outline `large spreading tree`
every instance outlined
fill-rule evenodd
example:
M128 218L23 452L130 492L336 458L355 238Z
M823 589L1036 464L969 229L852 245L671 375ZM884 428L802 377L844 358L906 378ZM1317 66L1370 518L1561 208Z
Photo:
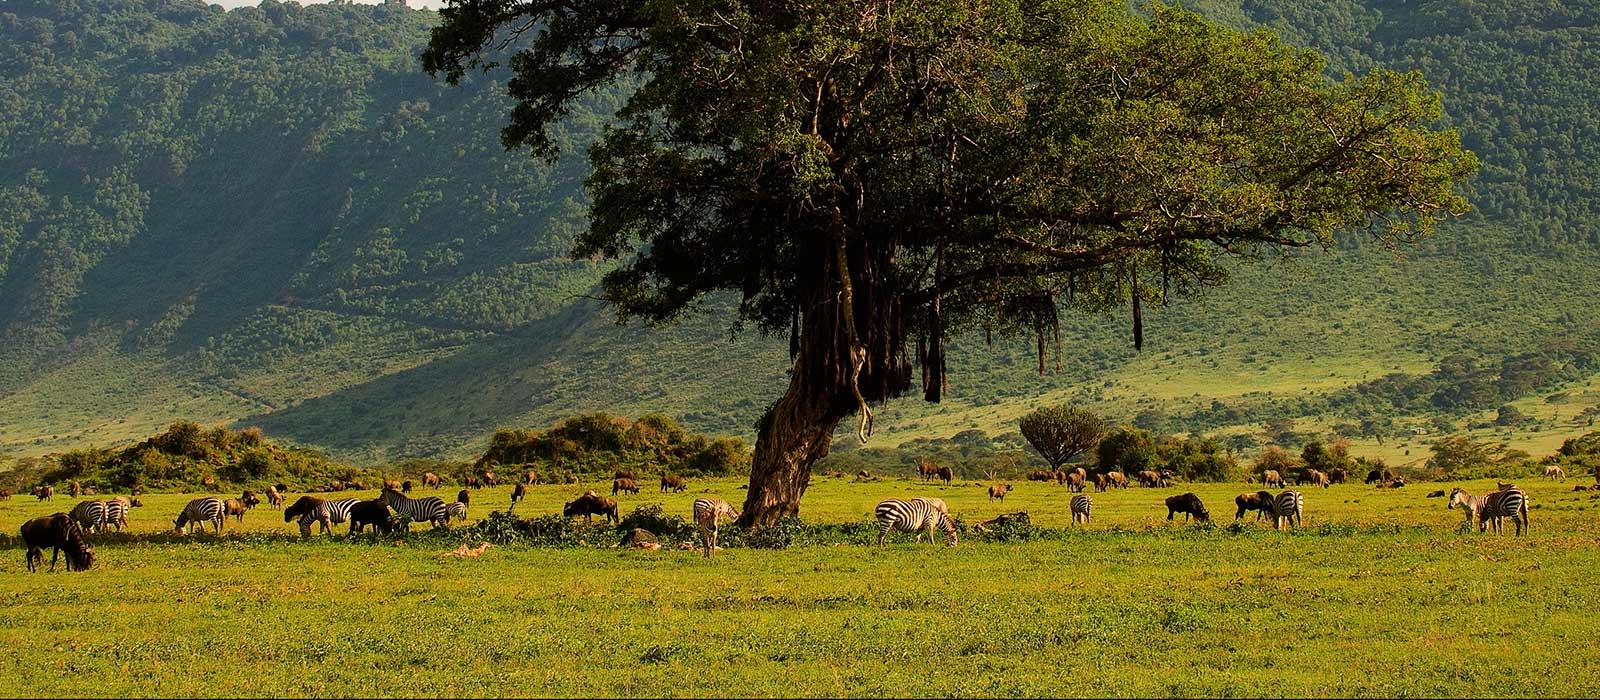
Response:
M1155 5L1133 13L1123 0L849 0L449 0L422 60L426 71L452 82L504 62L513 106L503 142L553 159L552 131L575 102L601 87L628 92L615 123L591 149L591 224L573 254L620 260L601 290L623 318L673 322L721 291L738 294L739 323L789 337L793 364L787 390L761 419L743 523L760 527L797 511L813 462L827 454L837 425L854 415L860 440L872 432L872 406L918 388L928 401L940 401L946 382L945 338L956 332L1014 333L1038 339L1041 361L1063 312L1131 307L1134 343L1142 343L1141 306L1225 281L1226 259L1329 244L1338 231L1361 230L1391 246L1428 233L1436 221L1466 208L1455 184L1477 167L1453 131L1436 129L1440 104L1420 75L1382 71L1330 80L1318 54L1284 45L1270 33L1229 31L1180 9Z

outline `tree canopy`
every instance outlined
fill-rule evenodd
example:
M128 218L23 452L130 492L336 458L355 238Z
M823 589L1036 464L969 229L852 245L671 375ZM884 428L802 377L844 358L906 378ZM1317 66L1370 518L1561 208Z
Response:
M1043 407L1023 416L1019 421L1020 432L1029 443L1054 469L1078 456L1095 448L1106 431L1105 421L1091 412L1080 408L1067 406Z

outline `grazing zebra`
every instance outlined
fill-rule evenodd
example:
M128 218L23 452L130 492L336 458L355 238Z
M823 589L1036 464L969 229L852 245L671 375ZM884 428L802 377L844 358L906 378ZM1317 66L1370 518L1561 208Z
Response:
M740 514L724 499L709 497L699 497L693 503L693 514L694 520L701 534L705 557L712 557L717 548L716 544L718 536L720 519L724 516L736 519Z
M380 495L387 505L397 513L406 515L414 522L432 522L435 527L447 527L450 515L448 507L443 500L435 496L414 499L407 497L395 490L384 488ZM465 512L463 507L462 513L463 517Z
M213 524L216 534L220 535L227 511L224 499L217 497L201 497L189 502L174 522L176 531L182 533L187 525L191 534L197 526L203 531L204 523L209 521Z
M285 522L289 522L298 516L298 525L302 537L311 535L311 523L320 523L320 533L331 534L331 526L349 521L352 508L361 500L356 498L349 498L333 500L326 500L310 496L302 496L297 502L285 510Z
M137 498L131 498L123 496L119 496L103 501L105 508L105 525L116 527L118 533L127 525L127 513L131 507L142 507L142 502Z
M1074 524L1080 523L1080 519L1083 524L1088 524L1091 518L1092 500L1091 496L1087 494L1080 494L1073 496L1070 500L1070 507Z
M1483 504L1478 513L1481 530L1485 523L1490 524L1497 535L1502 533L1502 518L1511 517L1516 525L1516 535L1521 537L1528 526L1528 510L1526 493L1518 487L1512 486L1492 493L1484 497Z
M465 523L467 516L468 505L466 502L458 501L447 505L446 509L448 518L458 519Z
M1290 522L1297 528L1302 525L1303 505L1303 497L1297 490L1286 490L1273 499L1272 506L1274 518L1274 529L1280 529L1285 522Z
M81 501L69 512L70 516L86 534L92 534L105 529L108 521L105 501Z
M930 537L930 545L933 541L932 534L936 527L945 530L945 546L952 547L957 546L957 532L952 519L927 499L913 499L909 501L892 498L880 502L874 509L879 526L878 545L882 546L889 531L916 532L918 543L924 530Z

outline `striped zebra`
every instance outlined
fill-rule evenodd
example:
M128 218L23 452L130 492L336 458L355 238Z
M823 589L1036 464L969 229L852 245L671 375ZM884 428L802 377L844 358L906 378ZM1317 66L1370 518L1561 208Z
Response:
M1070 500L1070 508L1074 524L1080 523L1080 519L1083 524L1088 524L1091 518L1092 502L1091 496L1087 494L1080 494L1073 496Z
M932 536L935 528L944 529L946 546L953 547L957 545L957 532L952 519L926 499L905 500L892 498L880 502L874 510L878 524L878 545L882 546L889 531L916 532L918 542L925 531L930 537L930 545L934 541Z
M448 504L446 508L448 518L455 519L465 522L467 517L468 505L466 502L459 501Z
M1478 514L1481 530L1486 523L1491 525L1495 534L1502 534L1502 518L1510 517L1516 524L1516 536L1522 536L1528 525L1528 501L1526 493L1518 487L1512 486L1485 495L1483 505Z
M124 496L119 496L103 501L106 511L106 525L115 527L119 533L127 524L127 515L131 507L142 507L143 505L137 497L131 498Z
M705 557L713 557L716 545L721 517L737 518L740 513L727 502L721 498L699 497L693 503L693 517L701 535Z
M92 500L79 502L68 514L86 534L104 531L108 521L105 502Z
M1447 509L1462 508L1467 528L1477 524L1481 532L1487 522L1480 520L1479 515L1483 510L1485 498L1481 496L1473 496L1465 490L1455 486L1450 492L1447 504Z
M1302 525L1303 506L1304 500L1302 495L1296 490L1287 490L1277 495L1273 500L1272 505L1274 520L1274 530L1281 529L1285 522L1291 523L1297 528Z
M298 526L302 537L310 536L312 523L320 523L320 533L331 534L332 526L349 521L351 511L360 499L354 498L327 500L311 496L303 496L284 511L286 524L298 518Z
M448 505L440 497L432 496L415 499L407 497L394 489L384 488L380 495L386 504L397 513L408 516L412 522L432 522L435 527L447 527L450 515Z
M219 536L223 527L226 510L225 500L219 497L202 497L190 501L174 522L176 532L184 533L186 524L191 534L197 526L203 532L204 523L210 521L214 527L215 531Z

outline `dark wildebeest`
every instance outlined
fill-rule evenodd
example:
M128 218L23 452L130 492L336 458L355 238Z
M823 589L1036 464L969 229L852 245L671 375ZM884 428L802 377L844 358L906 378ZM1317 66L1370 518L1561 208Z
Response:
M470 494L468 490L464 488L458 492L457 500L455 501L463 503L470 503Z
M1319 470L1307 468L1302 477L1302 482L1307 483L1324 488L1328 488L1330 483L1330 478L1326 473Z
M465 480L465 486L469 488L476 489L482 488L482 482L475 476L468 476Z
M664 473L661 479L661 489L663 493L670 491L676 491L680 492L685 491L687 486L685 478L679 475L676 475Z
M514 511L515 505L525 497L526 493L526 485L521 483L515 484L515 485L511 494L511 505L508 511Z
M1347 483L1348 477L1348 472L1345 468L1339 467L1330 468L1327 473L1330 484L1340 484Z
M1136 477L1142 487L1156 487L1160 485L1161 480L1160 476L1157 472L1149 470L1144 470L1137 473Z
M1195 520L1202 522L1209 521L1209 513L1197 495L1192 492L1166 498L1165 503L1169 510L1168 519L1173 520L1175 514L1181 512L1185 514L1187 523L1192 515Z
M1236 521L1242 518L1245 513L1251 510L1257 511L1257 521L1261 520L1264 516L1272 511L1274 495L1267 491L1259 491L1254 493L1246 493L1237 495L1235 501L1237 506Z
M614 499L601 496L591 491L564 506L563 517L585 516L586 521L592 521L592 515L599 514L605 516L608 522L619 525L620 521L617 503Z
M1013 487L1009 484L998 484L988 487L989 497L991 502L997 499L1003 502L1006 496Z
M640 491L633 479L625 478L616 478L613 483L613 497L620 492L625 491L635 495Z
M33 492L36 498L40 501L52 500L54 494L54 490L52 486L46 485L35 487Z
M69 490L70 494L73 498L77 498L83 495L83 491L82 487L78 481L71 481L69 484Z
M923 461L917 463L916 468L921 480L925 482L930 480L938 475L938 466L931 462Z
M1029 481L1045 481L1043 482L1053 481L1055 478L1054 472L1046 470L1034 470L1029 473L1027 477Z
M404 480L401 485L401 493L409 493L413 488L413 482L410 480Z
M351 534L362 532L366 526L371 525L376 533L387 535L392 532L389 508L381 497L356 503L351 506L349 517Z
M35 572L38 564L42 564L42 549L51 546L53 552L50 570L53 571L62 553L66 553L67 571L83 571L92 567L94 556L93 549L86 544L81 528L67 513L58 513L30 520L21 526L20 533L26 547L26 558L28 571Z
M0 500L10 500L13 494L13 491L9 489L0 489Z
M943 482L947 486L951 485L953 478L953 471L951 467L947 466L938 466L936 474Z
M1366 484L1381 484L1384 482L1393 480L1394 474L1388 469L1374 469L1370 471L1365 480Z

